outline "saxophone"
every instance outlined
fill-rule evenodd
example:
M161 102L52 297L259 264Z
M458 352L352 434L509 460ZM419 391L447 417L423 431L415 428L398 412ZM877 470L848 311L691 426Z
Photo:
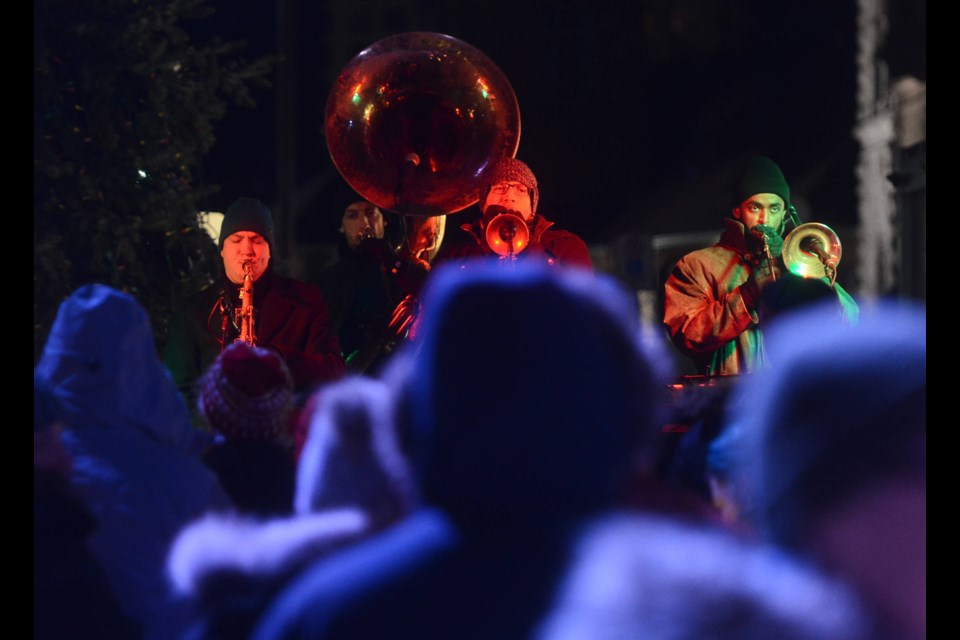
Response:
M253 265L252 261L248 261L243 264L244 276L242 287L240 293L240 308L236 309L237 323L240 329L239 335L234 342L245 342L251 346L256 346L256 338L254 328L253 278Z

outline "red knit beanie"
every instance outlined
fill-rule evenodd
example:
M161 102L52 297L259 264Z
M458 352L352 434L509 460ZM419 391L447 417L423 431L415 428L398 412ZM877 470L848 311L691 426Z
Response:
M284 360L275 351L251 346L244 342L234 342L226 347L201 378L198 399L198 409L213 430L229 438L248 440L268 439L280 435L288 428L290 413L293 408L293 384L292 377Z

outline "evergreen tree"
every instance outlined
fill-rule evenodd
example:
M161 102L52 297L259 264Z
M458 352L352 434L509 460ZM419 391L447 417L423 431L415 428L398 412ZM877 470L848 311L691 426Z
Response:
M206 43L194 43L183 26L186 21L203 19L214 13L207 0L35 0L34 353L37 361L60 302L80 285L99 281L134 295L150 313L159 349L165 340L175 300L209 285L220 264L216 248L198 219L198 203L218 186L195 187L193 177L214 141L214 126L230 106L255 107L252 91L271 87L269 76L278 59L271 55L249 62L243 57L244 41L226 42L217 37Z

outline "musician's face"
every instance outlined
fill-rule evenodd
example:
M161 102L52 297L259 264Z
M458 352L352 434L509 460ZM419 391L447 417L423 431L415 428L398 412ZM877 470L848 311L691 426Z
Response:
M733 217L742 222L747 229L751 229L761 223L778 231L782 231L786 209L783 199L779 195L768 193L754 195L744 201L737 207L733 209Z
M490 205L498 205L517 212L528 222L534 215L529 191L526 186L515 182L500 182L492 185L481 208L484 212Z
M349 205L343 215L339 231L344 234L346 242L351 249L355 249L366 236L382 239L384 235L385 222L382 213L377 206L371 203L361 201Z
M270 245L263 236L257 233L248 231L239 231L232 234L225 239L221 252L227 277L231 282L242 285L244 277L243 264L248 261L252 261L254 282L260 278L268 267L270 256Z

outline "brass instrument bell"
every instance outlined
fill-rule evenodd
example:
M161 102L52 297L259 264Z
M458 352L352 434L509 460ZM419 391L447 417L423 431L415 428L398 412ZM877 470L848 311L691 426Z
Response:
M794 228L784 239L782 254L784 264L791 273L807 278L818 278L827 277L833 282L841 256L841 245L838 235L829 227L821 223L812 222L802 224Z
M505 156L514 156L519 145L520 113L516 97L506 76L486 55L471 45L443 33L411 32L390 36L371 45L355 56L337 76L325 106L325 137L331 160L344 179L358 194L383 209L407 216L437 216L461 211L479 199L479 176L488 165Z
M487 243L494 252L501 256L515 256L524 250L529 243L530 232L522 217L514 213L504 212L494 216L486 223L485 236Z
M447 215L426 217L405 216L403 219L405 227L405 235L404 242L409 254L416 259L431 263L438 252L444 238Z

